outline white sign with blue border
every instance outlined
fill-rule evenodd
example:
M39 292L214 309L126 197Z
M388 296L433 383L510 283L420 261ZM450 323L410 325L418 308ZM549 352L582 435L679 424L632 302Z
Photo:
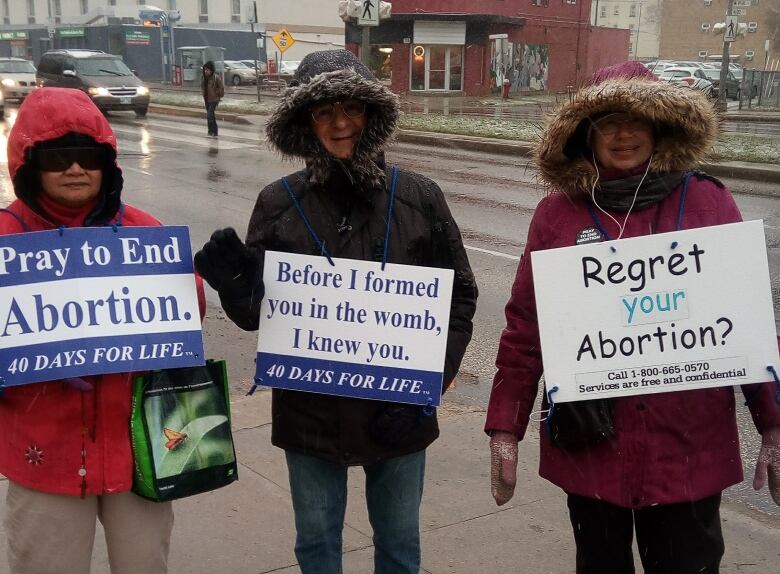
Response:
M187 226L170 227L129 227L77 228L0 236L0 386L9 386L99 374L204 365L202 333L189 236Z
M437 406L440 402L454 274L452 270L395 264L383 265L377 262L333 258L333 266L323 257L266 251L264 271L266 294L261 306L256 368L256 383L265 386L302 391L413 404Z

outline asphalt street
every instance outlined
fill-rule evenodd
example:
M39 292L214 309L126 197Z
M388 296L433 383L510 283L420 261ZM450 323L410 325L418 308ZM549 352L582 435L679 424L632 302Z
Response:
M207 138L204 120L153 115L143 120L119 113L109 116L119 141L119 160L125 175L124 200L147 210L167 224L188 224L194 248L200 247L217 227L233 226L243 234L259 190L276 179L299 168L298 164L284 161L267 149L260 118L252 125L221 124L219 140ZM504 324L503 312L534 208L545 193L527 159L401 144L393 145L387 158L402 167L421 172L440 183L463 235L480 289L474 336L450 399L470 407L485 407L490 389L498 340ZM780 195L771 196L769 183L729 179L725 183L731 188L746 220L763 219L766 232L776 321L780 316ZM240 332L221 313L215 293L208 292L210 307L204 327L210 357L227 357L231 370L235 396L249 389L256 335ZM751 477L758 441L747 411L739 410L746 475ZM777 508L769 505L766 495L756 496L746 482L726 492L729 499L777 515ZM0 169L0 207L14 199L6 169ZM0 126L0 145L5 146L7 133L15 117L15 109L8 109L5 126Z

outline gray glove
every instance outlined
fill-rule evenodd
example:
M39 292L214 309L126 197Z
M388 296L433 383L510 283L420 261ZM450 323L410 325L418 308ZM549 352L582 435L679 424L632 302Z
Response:
M775 503L780 507L780 427L775 427L765 431L762 436L762 443L756 464L753 486L754 490L761 490L768 481L770 494Z
M513 497L516 481L518 454L518 443L517 436L513 433L505 431L493 431L490 441L491 461L491 491L496 503L500 506L508 502Z

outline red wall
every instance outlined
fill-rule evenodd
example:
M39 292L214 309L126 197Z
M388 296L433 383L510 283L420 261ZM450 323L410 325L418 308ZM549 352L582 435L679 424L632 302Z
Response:
M493 24L488 27L488 34L508 33L511 43L544 44L549 46L548 87L550 91L563 91L570 87L577 88L587 81L598 68L624 61L628 58L629 31L621 29L593 28L589 24L591 0L579 0L577 4L566 4L561 0L550 0L547 7L535 6L528 0L393 0L393 13L490 14L526 18L525 26L519 27L506 24ZM483 44L467 44L465 49L463 92L467 95L484 95L490 93L490 76L491 40ZM393 91L402 94L409 92L409 67L411 46L407 44L393 44L392 62L393 70ZM357 45L348 44L347 48L357 53Z
M613 29L596 27L588 29L588 55L584 78L586 82L593 74L597 70L603 67L623 62L628 59L628 53L630 42L630 31L626 29Z
M561 0L549 0L547 7L532 5L531 0L392 0L392 13L396 14L407 13L479 14L491 14L505 16L513 16L531 18L550 18L563 17L571 19L580 19L586 23L589 19L592 0L579 0L576 5L566 4Z

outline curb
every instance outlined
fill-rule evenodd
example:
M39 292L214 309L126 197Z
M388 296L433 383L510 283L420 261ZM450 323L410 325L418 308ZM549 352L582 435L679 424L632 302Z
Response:
M720 116L721 121L736 122L744 122L748 123L752 122L761 123L780 123L780 115L773 113L773 115L765 115L755 112L736 112L734 113L727 113Z
M531 157L533 146L527 142L512 141L461 135L398 129L395 140L398 142L467 151L475 151L510 156ZM769 167L764 164L754 166L744 162L734 164L726 163L703 163L701 169L714 176L760 181L767 183L780 183L780 168ZM205 110L158 104L151 104L149 108L152 112L183 117L206 118ZM217 112L217 120L243 125L252 125L251 121L239 114L224 112ZM774 193L761 193L756 195L778 196Z
M412 130L398 130L396 141L406 143L470 151L480 151L490 153L513 156L531 157L533 146L526 142L515 142L504 140L495 140L470 136L446 134L430 132L420 132ZM751 165L745 162L731 163L705 163L700 166L702 170L713 176L740 179L755 180L767 183L780 183L780 168L773 168L763 164L757 165ZM756 195L776 197L779 193L761 193Z

